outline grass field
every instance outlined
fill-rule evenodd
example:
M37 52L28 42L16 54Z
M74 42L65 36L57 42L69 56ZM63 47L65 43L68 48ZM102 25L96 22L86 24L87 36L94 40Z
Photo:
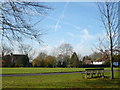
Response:
M79 71L83 71L87 68L2 68L2 74L13 74L26 73L46 73L59 72L74 72ZM110 68L103 68L106 70L110 70ZM114 68L114 70L118 70L118 68Z
M17 76L13 77L3 77L2 80L2 84L3 88L120 88L120 82L118 82L120 79L120 78L118 78L120 74L117 73L119 72L115 72L115 79L113 80L108 79L110 78L102 78L86 79L82 78L82 75L80 73L68 74L64 74L52 75L48 75L32 76L25 76L15 77ZM105 72L105 76L110 76L110 73L109 72Z
M120 88L119 83L120 85L120 82L117 82L120 80L119 76L120 74L118 72L114 72L115 74L115 79L113 80L111 80L108 78L85 79L81 77L83 76L79 73L66 74L50 75L31 76L24 76L16 77L18 76L10 77L2 77L2 84L3 88ZM43 73L60 72L72 72L79 71L83 71L87 68L2 68L2 73L5 74L9 74L26 73ZM110 72L105 72L105 76L111 77L110 76ZM110 70L110 68L105 68L105 70ZM114 70L118 70L118 68L114 68Z
M12 74L25 73L46 73L59 72L73 72L83 70L85 69L75 68L2 68L2 74Z

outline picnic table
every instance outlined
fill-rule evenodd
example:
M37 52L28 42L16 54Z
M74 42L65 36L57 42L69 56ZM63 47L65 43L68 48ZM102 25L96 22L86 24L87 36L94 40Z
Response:
M88 78L92 78L96 77L97 78L104 77L104 68L98 68L94 69L85 69L85 71L86 72L82 73L83 78L86 78L84 77Z

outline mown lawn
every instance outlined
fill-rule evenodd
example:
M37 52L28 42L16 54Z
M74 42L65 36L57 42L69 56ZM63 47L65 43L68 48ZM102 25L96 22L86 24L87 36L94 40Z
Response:
M2 74L12 74L25 73L47 73L60 72L74 72L82 70L83 72L84 68L83 69L77 68L2 68Z
M79 71L83 71L87 68L2 68L2 74L13 74L26 73L46 73L59 72L74 72ZM105 70L110 70L110 68L105 68ZM114 70L118 70L118 68L114 68ZM0 74L1 74L1 73L0 72Z
M81 74L80 73L68 74L51 75L47 75L33 76L23 76L15 77L17 76L13 77L2 77L2 84L3 88L120 88L120 84L119 80L120 80L119 76L120 74L117 72L115 72L115 78L114 80L110 80L109 78L110 74L110 72L105 72L105 76L109 77L107 78L101 78L87 79L83 79Z

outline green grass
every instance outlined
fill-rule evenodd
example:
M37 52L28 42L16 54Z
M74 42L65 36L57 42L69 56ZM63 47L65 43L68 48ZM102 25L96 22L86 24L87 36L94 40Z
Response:
M104 78L88 79L83 79L80 73L68 74L51 75L47 75L33 76L25 76L15 77L17 76L13 77L3 77L2 80L2 84L3 88L120 88L120 86L117 85L120 85L120 82L118 82L120 79L118 79L118 75L120 75L120 74L117 73L119 72L115 72L115 78L117 79L111 80L108 78ZM109 72L105 72L105 76L110 76L110 73Z
M79 71L83 71L87 68L2 68L2 74L13 74L26 73L45 73L58 72L74 72ZM110 70L110 68L105 68L105 70ZM118 68L114 68L114 70L118 70ZM0 72L0 74L1 74L1 73Z
M12 74L25 73L46 73L59 72L73 72L82 70L84 69L76 68L2 68L2 74Z

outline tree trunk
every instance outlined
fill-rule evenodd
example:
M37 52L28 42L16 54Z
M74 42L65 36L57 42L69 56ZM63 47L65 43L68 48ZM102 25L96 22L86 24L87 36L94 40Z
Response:
M108 4L106 2L107 12L107 16L108 26L108 30L109 34L107 35L109 35L110 43L110 63L111 73L111 77L109 78L113 79L114 78L113 65L113 42L112 37L113 39L112 34L112 30L110 29L112 29L110 17L110 10Z
M113 46L112 42L112 38L110 38L110 61L111 73L111 79L114 79L114 75L113 68L113 48L112 44Z

